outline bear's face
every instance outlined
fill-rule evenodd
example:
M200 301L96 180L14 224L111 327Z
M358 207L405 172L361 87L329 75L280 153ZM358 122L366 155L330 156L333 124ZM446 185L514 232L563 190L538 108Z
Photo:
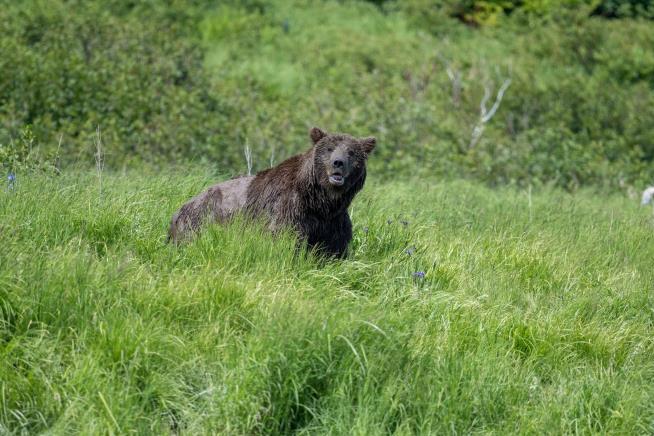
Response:
M358 139L345 134L328 134L320 129L315 127L309 132L314 146L314 168L321 185L337 190L346 190L357 182L365 172L366 159L375 146L377 140L373 137Z

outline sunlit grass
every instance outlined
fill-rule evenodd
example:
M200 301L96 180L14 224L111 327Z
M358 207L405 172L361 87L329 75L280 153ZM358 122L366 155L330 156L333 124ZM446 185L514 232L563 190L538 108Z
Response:
M216 179L209 171L189 176L168 171L155 174L104 174L102 196L93 173L68 173L56 178L19 173L16 187L0 192L0 432L109 433L327 433L344 434L509 432L530 433L649 433L654 421L653 274L654 243L651 212L622 197L600 197L589 191L571 195L555 191L490 190L474 183L415 180L388 184L373 174L352 208L355 235L348 260L326 262L298 253L289 234L273 238L256 226L238 222L226 228L213 226L190 244L178 248L164 244L169 217L181 203Z

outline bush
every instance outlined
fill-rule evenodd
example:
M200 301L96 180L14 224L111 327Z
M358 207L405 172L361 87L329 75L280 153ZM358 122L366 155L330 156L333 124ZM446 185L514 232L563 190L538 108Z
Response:
M16 136L25 124L32 125L36 137L43 146L51 148L57 145L59 136L63 137L64 161L69 162L90 156L93 151L91 139L99 125L102 129L105 148L111 162L115 164L133 161L179 158L189 151L180 145L204 145L207 137L213 134L211 112L220 112L220 106L208 92L207 80L202 68L203 54L198 44L188 37L183 22L172 19L157 21L162 16L155 13L152 19L144 19L145 14L131 13L125 2L34 1L6 5L0 12L0 52L0 69L11 72L0 77L0 137L3 143Z
M411 0L402 3L332 2L309 3L299 0L228 2L153 0L146 2L55 0L28 0L18 3L5 1L0 11L0 68L9 73L0 76L0 144L11 144L27 124L32 126L34 146L50 157L61 143L61 165L82 161L93 165L93 137L100 126L108 168L150 162L159 165L182 161L208 161L227 174L245 172L244 147L251 149L255 170L260 170L308 147L307 129L313 124L358 135L378 135L380 144L370 165L377 174L435 174L446 177L475 177L490 183L553 183L569 189L588 184L614 187L647 182L654 176L650 163L654 157L654 89L653 28L645 20L609 20L591 15L593 5L585 2L485 2L501 8L493 25L470 27L451 17L455 7L464 6L478 12L474 2ZM494 117L486 123L478 141L471 139L480 118L480 104L487 91L490 108L501 84L510 77L511 83Z
M587 15L597 15L609 18L638 17L651 19L654 15L654 2L650 0L409 0L401 2L373 1L386 7L398 7L407 11L421 21L428 21L436 15L446 15L472 25L496 25L506 16L514 13L540 16L555 16L563 12L571 10Z

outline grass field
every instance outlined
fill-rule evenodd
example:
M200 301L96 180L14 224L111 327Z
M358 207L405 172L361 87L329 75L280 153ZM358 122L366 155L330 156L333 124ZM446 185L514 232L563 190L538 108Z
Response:
M58 177L20 174L13 190L3 186L0 201L0 434L49 432L53 434L94 433L358 434L471 433L654 433L654 303L652 294L654 245L652 210L638 207L637 200L582 191L573 195L556 191L490 190L474 183L409 180L394 183L373 175L351 209L355 232L350 258L323 264L311 256L295 255L291 236L273 238L252 225L236 223L228 228L213 227L190 245L176 248L164 244L169 215L186 199L219 178L210 172L169 171L104 174L101 182L94 172L67 172Z

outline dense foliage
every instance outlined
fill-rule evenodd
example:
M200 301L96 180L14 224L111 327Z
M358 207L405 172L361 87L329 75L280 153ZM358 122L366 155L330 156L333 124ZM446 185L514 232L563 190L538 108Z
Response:
M372 0L373 2L384 6L399 7L420 8L424 14L435 13L455 18L472 25L495 25L506 16L511 14L535 16L539 17L554 16L566 10L576 10L588 15L596 15L611 18L637 17L651 19L654 15L654 2L650 0L408 0L400 2L396 2L389 0Z
M141 162L162 163L204 160L229 173L245 172L244 147L251 149L255 171L307 147L306 128L315 123L329 129L379 137L380 145L373 169L393 176L417 173L476 178L491 183L552 183L570 189L586 184L617 187L647 182L654 178L654 50L654 26L646 20L649 2L635 1L501 1L313 2L298 0L231 2L152 0L146 2L59 0L0 1L0 158L7 169L16 163L1 156L16 156L27 135L32 160L56 160L58 166L74 163L92 164L99 136L109 169ZM486 91L489 110L506 79L512 79L497 111L479 130L480 104Z
M60 177L37 175L19 178L13 190L0 190L0 434L358 434L651 434L654 421L653 269L654 243L651 212L621 196L599 196L590 192L491 190L475 183L430 181L417 191L415 181L386 183L375 173L353 207L354 237L350 259L320 265L315 258L295 255L292 238L273 238L250 226L213 227L191 244L179 248L163 245L167 221L177 206L216 177L203 169L195 174L128 172L124 175L65 172Z

